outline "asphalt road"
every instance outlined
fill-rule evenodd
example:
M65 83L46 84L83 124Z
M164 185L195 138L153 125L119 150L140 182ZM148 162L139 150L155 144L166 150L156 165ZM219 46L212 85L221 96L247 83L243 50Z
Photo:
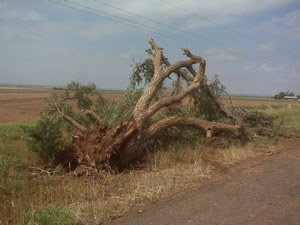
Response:
M229 170L227 174L214 180L209 183L202 186L199 190L183 194L173 199L162 202L145 209L142 213L132 213L125 217L116 220L111 224L118 225L300 225L300 147L269 156L266 156L243 162L239 165Z

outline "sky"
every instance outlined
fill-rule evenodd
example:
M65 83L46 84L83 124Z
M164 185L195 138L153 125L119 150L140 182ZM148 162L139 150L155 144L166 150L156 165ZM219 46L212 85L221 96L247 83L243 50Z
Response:
M63 86L74 80L83 83L93 82L101 89L124 89L128 86L133 64L148 58L146 51L149 47L147 38L152 37L158 45L164 49L164 54L172 62L185 59L180 48L188 48L193 54L202 56L207 62L206 74L211 81L216 73L229 94L271 96L281 91L292 91L300 95L300 0L134 0L0 0L0 83L32 85Z

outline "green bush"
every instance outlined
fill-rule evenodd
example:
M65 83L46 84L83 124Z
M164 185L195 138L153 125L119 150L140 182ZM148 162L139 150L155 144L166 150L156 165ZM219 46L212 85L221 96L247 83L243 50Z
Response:
M272 127L273 125L273 123L276 118L275 116L269 115L265 113L256 111L252 111L254 112L248 112L244 118L244 122L249 125L249 126L254 128L257 127Z
M72 214L67 210L63 208L59 208L52 206L48 206L35 210L32 214L32 219L35 224L42 225L71 225L73 220L72 218L73 218Z
M53 115L52 116L48 113L41 113L40 119L36 123L32 125L28 124L24 124L20 127L22 127L26 135L25 140L29 151L37 153L40 158L46 162L52 162L56 160L58 155L64 148L61 129L63 120Z
M274 121L278 118L275 116L266 114L266 113L255 111L250 111L252 112L248 112L243 119L243 122L248 126L255 129L258 133L260 135L269 136L273 136L277 133L275 132L274 131Z

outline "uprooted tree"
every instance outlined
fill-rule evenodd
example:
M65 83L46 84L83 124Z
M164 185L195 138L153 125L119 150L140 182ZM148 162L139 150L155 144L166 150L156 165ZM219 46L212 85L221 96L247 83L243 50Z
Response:
M104 104L110 104L96 92L96 88L93 84L84 86L74 82L67 87L65 93L59 96L55 94L49 100L49 105L57 114L72 125L72 140L65 147L67 154L66 159L77 167L82 166L99 169L106 167L117 169L125 168L137 155L143 154L143 145L156 139L162 131L175 127L193 128L200 131L208 138L222 133L241 139L247 138L242 124L222 107L211 88L218 81L208 84L205 74L206 61L201 57L193 54L187 49L182 49L187 59L171 64L163 54L163 49L157 46L151 37L149 41L151 49L146 50L150 58L136 68L136 74L146 68L147 72L147 86L143 91L134 88L127 93L126 100L122 104L112 106L122 108L117 115L112 113ZM183 106L182 101L188 98L191 102L192 107L201 107L199 96L204 93L214 107L215 112L223 115L230 123L223 123L205 120L194 117L190 117L177 113ZM172 74L178 77L170 92L164 87ZM166 113L171 108L175 113ZM98 95L97 99L89 96Z

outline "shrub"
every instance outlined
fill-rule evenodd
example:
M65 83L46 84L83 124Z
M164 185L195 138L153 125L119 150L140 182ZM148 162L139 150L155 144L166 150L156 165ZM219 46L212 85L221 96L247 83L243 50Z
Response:
M256 111L250 111L252 112L248 112L243 119L243 122L250 127L256 129L259 134L262 135L271 135L273 134L274 126L274 121L275 121L277 117L272 115L269 115L265 113Z
M256 127L263 126L268 127L273 126L273 122L276 118L274 117L276 116L268 115L266 113L255 111L251 112L248 112L244 118L244 122L252 127Z
M54 115L51 116L49 113L41 113L40 119L36 123L32 125L24 124L20 127L22 127L24 131L26 136L25 140L29 151L37 153L40 158L46 162L55 160L60 152L64 149L63 145L61 129L63 120L60 118L58 118Z

